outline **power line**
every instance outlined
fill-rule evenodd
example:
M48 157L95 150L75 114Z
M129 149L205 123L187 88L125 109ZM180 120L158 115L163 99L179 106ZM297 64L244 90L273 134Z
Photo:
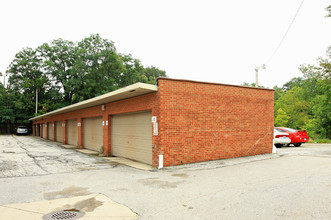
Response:
M284 40L292 26L304 2L304 0L302 0L302 1L299 7L296 12L296 13L293 18L288 28L280 42L273 53L267 61L266 63L270 62L270 61L275 55L282 44Z

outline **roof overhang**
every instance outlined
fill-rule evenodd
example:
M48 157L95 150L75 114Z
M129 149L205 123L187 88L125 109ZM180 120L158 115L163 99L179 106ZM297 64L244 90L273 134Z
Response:
M48 113L31 118L28 120L36 120L53 116L58 114L65 113L77 110L95 106L105 104L107 103L125 99L146 94L158 91L158 87L156 85L152 85L144 83L136 83L126 87L101 95L78 103L61 108Z

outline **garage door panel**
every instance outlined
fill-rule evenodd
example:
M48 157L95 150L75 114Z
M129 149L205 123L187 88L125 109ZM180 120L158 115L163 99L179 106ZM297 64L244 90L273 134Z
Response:
M63 142L63 132L62 121L57 121L56 124L56 141L61 142Z
M67 141L69 145L79 146L78 145L78 131L77 122L79 122L75 119L72 119L67 121Z
M151 156L150 151L146 150L139 149L132 147L127 147L125 152L125 155L121 155L124 157L140 161L142 157L143 158ZM125 145L118 145L118 147L126 147ZM117 152L118 154L121 152ZM116 152L113 153L116 154ZM144 162L146 161L141 161Z
M151 156L150 153L146 152L129 151L126 151L125 159L126 158L127 158L137 161L142 162L148 164L152 165L151 164L151 159L149 162L148 158Z
M128 158L149 164L152 164L152 134L151 111L147 112L143 112L127 114L119 115L114 115L112 118L111 128L112 134L111 133L112 146L112 155L124 157Z
M123 152L127 153L132 152L136 153L134 154L143 153L150 154L151 150L151 147L148 147L146 144L144 148L140 147L142 146L132 145L128 145L124 143L122 144L116 143L116 146L113 151L114 156L123 156L125 157L127 155L115 155ZM133 157L132 159L134 159Z
M99 151L101 146L103 145L103 132L102 121L102 117L95 117L93 118L86 118L83 120L84 140L84 146L85 148L97 151Z
M123 135L117 135L117 137L115 139L114 144L116 144L122 146L126 146L129 148L136 148L150 150L150 146L146 145L145 140L146 142L146 138L148 142L148 136L140 137L130 137ZM115 133L114 135L116 135Z
M46 138L46 128L47 130L46 124L43 124L43 138Z
M111 133L115 134L113 135L118 135L122 137L127 137L129 136L128 135L123 134L123 131L128 133L130 134L134 134L134 136L130 136L129 137L141 138L145 139L146 138L150 138L150 134L146 134L146 131L152 132L152 130L148 128L144 129L143 126L141 129L137 131L137 130L123 129L122 128L122 132L115 131Z
M53 140L53 131L54 127L53 126L53 122L49 123L48 124L48 138L49 140Z
M128 151L144 152L149 153L151 149L145 145L145 146L129 145L128 145L125 143L119 144L121 143L116 143L117 146L116 147L114 151L115 154L117 149L118 151L119 153L121 149L119 151L117 148L117 147L120 148L124 148L125 146L125 150Z

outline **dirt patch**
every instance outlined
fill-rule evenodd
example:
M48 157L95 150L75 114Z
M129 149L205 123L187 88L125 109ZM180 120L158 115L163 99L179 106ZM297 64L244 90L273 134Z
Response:
M103 204L103 202L96 200L97 199L93 198L95 197L80 201L72 205L70 205L68 204L58 209L63 210L77 210L85 212L93 212L95 209Z
M48 200L60 198L67 198L75 196L79 196L88 195L92 193L88 192L88 188L84 188L73 186L71 186L59 191L44 193L44 198Z
M172 176L184 178L188 178L189 176L189 175L184 173L181 173L177 174L172 174Z
M10 171L17 170L17 165L13 162L9 162L3 161L5 162L0 163L0 171Z
M171 188L175 188L179 185L178 184L182 183L182 181L172 182L160 180L156 178L149 178L147 179L142 179L138 181L142 183L142 184L150 186L157 188L164 188L162 189Z

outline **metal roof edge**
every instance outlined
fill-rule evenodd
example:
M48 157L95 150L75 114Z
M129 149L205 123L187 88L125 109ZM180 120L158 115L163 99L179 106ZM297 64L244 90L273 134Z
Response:
M70 109L76 110L73 108L77 108L82 109L85 108L83 107L89 104L93 104L93 102L101 101L102 100L110 97L116 95L127 92L130 92L140 88L143 89L150 90L150 92L154 92L158 91L158 86L139 82L134 84L133 84L113 91L102 95L73 104L44 114L29 119L30 121L57 114L61 113L70 112ZM88 106L91 107L93 106ZM81 107L83 108L78 108Z
M215 85L219 85L233 87L237 87L251 89L266 90L270 91L274 91L274 89L264 88L256 87L244 86L238 85L226 84L214 82L197 81L195 80L180 79L164 77L159 77L157 78L157 82L158 84L158 80L162 80L177 81L186 82L195 83L206 84Z

